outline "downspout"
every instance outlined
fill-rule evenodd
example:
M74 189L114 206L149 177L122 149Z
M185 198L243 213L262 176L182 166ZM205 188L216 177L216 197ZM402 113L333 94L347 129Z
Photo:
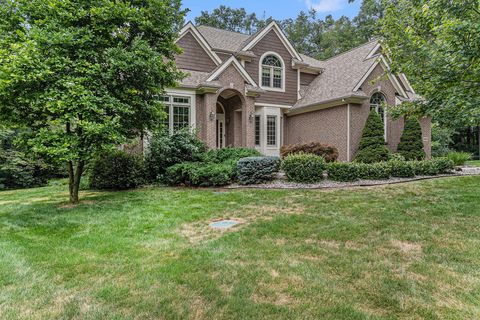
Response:
M351 160L351 147L350 149L351 141L351 136L350 138L351 132L351 110L350 103L348 103L347 106L347 162L350 162Z

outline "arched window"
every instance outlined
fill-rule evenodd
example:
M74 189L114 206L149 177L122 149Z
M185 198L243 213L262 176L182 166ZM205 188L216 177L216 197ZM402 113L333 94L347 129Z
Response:
M370 110L379 113L384 124L384 129L385 141L387 138L387 125L385 107L387 101L385 95L380 92L375 92L372 96L370 100Z
M284 67L282 62L280 58L272 54L268 54L262 59L261 64L261 83L262 87L266 88L270 88L282 90L284 81Z

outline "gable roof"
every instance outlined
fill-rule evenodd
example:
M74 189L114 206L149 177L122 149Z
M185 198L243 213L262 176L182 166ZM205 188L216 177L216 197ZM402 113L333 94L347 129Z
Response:
M239 52L244 45L252 36L240 33L224 30L212 27L202 25L195 28L199 29L198 30L210 45L214 49L222 51Z
M191 33L196 40L217 66L221 64L223 62L222 61L218 56L212 49L212 48L208 42L203 36L191 22L188 22L182 29L179 34L177 41L184 37L187 33Z
M390 67L382 55L372 54L378 51L379 45L378 41L374 40L360 46L326 60L322 61L317 61L318 65L324 69L323 73L316 77L306 89L302 97L294 106L291 110L309 107L331 101L345 99L349 97L368 97L360 89L361 86L378 64L381 64L387 72ZM395 76L389 75L389 79L402 96L408 97ZM316 61L311 61L312 57L305 60L312 64Z
M215 81L221 74L223 72L231 65L233 65L248 84L254 87L259 87L256 83L234 56L232 56L227 60L220 66L211 72L206 81Z

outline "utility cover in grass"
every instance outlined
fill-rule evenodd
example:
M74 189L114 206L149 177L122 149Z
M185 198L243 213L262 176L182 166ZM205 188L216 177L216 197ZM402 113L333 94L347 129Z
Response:
M217 229L227 229L239 224L239 222L234 220L219 220L221 221L217 221L210 224L210 227Z

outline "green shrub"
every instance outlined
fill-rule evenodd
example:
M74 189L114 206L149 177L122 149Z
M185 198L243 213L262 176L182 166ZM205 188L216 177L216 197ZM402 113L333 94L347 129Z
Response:
M416 176L415 175L415 167L413 162L409 161L402 161L394 160L388 162L389 170L392 177L409 178Z
M417 119L411 117L407 118L400 142L397 148L397 152L403 156L407 160L422 160L425 158L425 154L424 147L422 139L422 132L420 124Z
M326 162L333 162L337 160L339 155L338 150L334 145L324 144L316 142L310 142L312 143L295 144L283 146L281 149L281 157L284 158L291 154L302 153L312 154L323 157Z
M143 160L140 156L129 154L119 150L106 153L95 160L91 168L89 179L91 188L101 190L124 190L134 188L144 183L145 179L145 172Z
M277 157L248 157L239 160L237 164L237 179L239 183L244 185L251 184L259 184L270 181L274 179L275 175L279 170L280 164L280 159Z
M465 152L451 152L447 154L447 158L454 162L455 167L456 166L460 166L465 165L466 162L472 159L472 154Z
M327 171L329 179L336 181L346 182L350 182L355 181L359 179L360 170L358 165L354 163L328 163L327 166Z
M151 180L161 179L167 168L179 163L186 162L192 162L201 161L206 151L206 146L198 137L187 128L175 132L173 135L169 135L168 132L162 131L156 134L150 139L145 160L148 178Z
M22 152L11 149L5 150L0 149L0 190L5 189L15 189L36 187L45 185L47 183L47 179L45 173L40 165L28 157Z
M305 183L310 183L317 182L323 179L323 173L326 168L326 163L323 157L318 156L314 154L302 153L294 153L285 157L282 162L281 167L285 173L288 180L296 182Z
M237 148L227 147L229 148L215 149L209 150L205 155L203 159L204 162L222 163L228 161L237 161L243 158L261 156L260 152L254 149L248 148Z
M360 179L371 180L383 180L391 178L390 173L390 169L387 162L379 162L381 163L365 164L357 164L359 173L359 177Z
M372 110L370 113L365 125L360 142L358 151L355 157L355 162L366 163L372 163L386 161L389 159L390 150L385 146L384 129L384 125L380 115L376 111Z
M436 158L430 161L434 162L440 174L444 174L451 173L454 169L454 163L452 160L445 157L441 157L443 158Z
M398 153L391 153L389 156L388 162L389 161L406 161L405 157L402 155Z
M430 176L434 176L438 174L439 174L439 169L434 161L422 160L424 161L413 161L413 163L415 171L415 175Z
M177 185L198 186L202 187L223 186L230 184L233 179L235 169L232 163L227 162L219 164L213 163L189 162L185 162L167 168L165 175L165 181L171 185Z

